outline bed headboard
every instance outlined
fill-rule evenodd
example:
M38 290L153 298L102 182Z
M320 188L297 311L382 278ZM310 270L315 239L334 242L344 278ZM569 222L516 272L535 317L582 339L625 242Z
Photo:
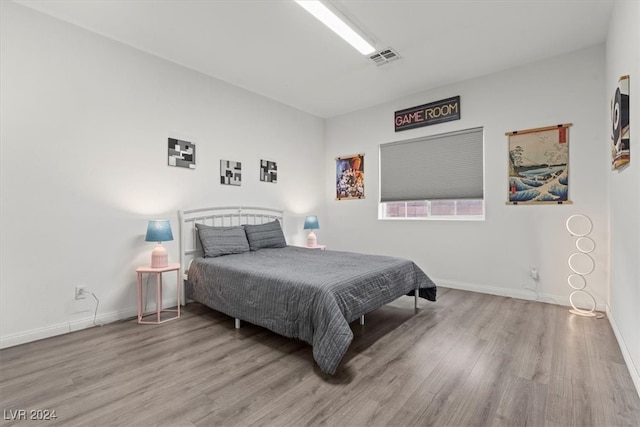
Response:
M197 230L195 224L199 223L212 226L235 226L247 224L261 224L278 219L282 225L283 221L283 211L275 209L256 207L210 207L208 208L203 208L184 210L178 211L180 226L179 225L180 237L180 260L183 273L183 278L186 278L190 263L193 258L203 255L202 247L198 238Z

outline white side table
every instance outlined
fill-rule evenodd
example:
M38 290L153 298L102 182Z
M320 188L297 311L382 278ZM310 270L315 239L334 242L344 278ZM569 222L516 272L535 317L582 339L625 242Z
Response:
M138 312L138 324L160 324L180 317L180 290L181 286L180 277L180 263L170 263L167 267L155 268L148 266L142 266L136 269L137 277ZM162 309L162 273L176 271L177 277L177 309ZM143 313L143 289L142 291L143 274L156 274L156 312ZM161 313L178 313L174 316L161 320ZM156 321L147 320L143 320L144 316L155 315Z
M313 246L298 246L300 247L313 250L326 250L327 245L317 245Z

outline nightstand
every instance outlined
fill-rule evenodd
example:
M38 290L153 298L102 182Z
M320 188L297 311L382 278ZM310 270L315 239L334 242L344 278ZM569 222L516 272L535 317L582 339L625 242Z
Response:
M137 277L138 314L138 324L160 324L180 317L180 290L181 286L180 275L180 263L170 263L167 267L155 268L148 266L143 266L136 269ZM175 271L177 275L177 309L162 309L162 273ZM156 312L143 313L143 274L156 274ZM176 315L161 320L162 313L176 313ZM156 321L144 320L144 316L156 316Z
M300 246L300 247L308 249L317 250L326 250L326 245L316 245L314 246Z

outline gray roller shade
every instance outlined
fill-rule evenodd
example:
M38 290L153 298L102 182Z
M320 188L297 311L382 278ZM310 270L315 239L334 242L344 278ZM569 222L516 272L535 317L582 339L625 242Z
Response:
M448 199L483 199L483 127L411 140L380 145L381 202Z

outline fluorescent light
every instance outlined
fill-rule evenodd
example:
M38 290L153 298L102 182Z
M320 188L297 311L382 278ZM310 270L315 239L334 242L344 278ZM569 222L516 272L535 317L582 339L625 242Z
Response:
M363 56L374 52L375 48L356 32L333 12L318 0L294 0L301 6L360 52Z

